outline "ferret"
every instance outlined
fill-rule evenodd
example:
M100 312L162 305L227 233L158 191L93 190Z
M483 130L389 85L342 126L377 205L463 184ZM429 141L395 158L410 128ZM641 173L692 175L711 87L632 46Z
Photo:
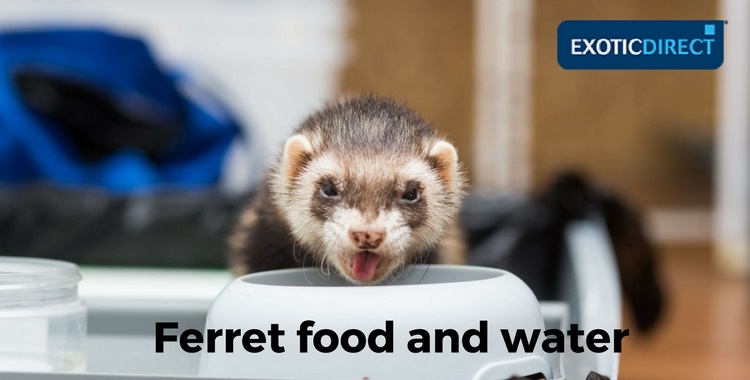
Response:
M353 284L373 284L397 277L408 263L439 263L460 264L465 261L465 245L457 219L466 183L455 147L438 134L431 124L405 105L384 97L368 95L344 99L324 107L307 118L286 142L277 160L267 171L248 207L243 211L230 238L230 264L235 275L315 264L328 271L332 269Z

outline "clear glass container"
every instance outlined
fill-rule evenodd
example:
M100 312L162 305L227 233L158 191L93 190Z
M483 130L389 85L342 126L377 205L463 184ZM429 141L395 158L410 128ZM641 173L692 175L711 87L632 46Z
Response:
M78 298L77 287L81 278L78 268L75 264L55 260L13 257L0 257L0 372L77 372L85 370L86 305Z

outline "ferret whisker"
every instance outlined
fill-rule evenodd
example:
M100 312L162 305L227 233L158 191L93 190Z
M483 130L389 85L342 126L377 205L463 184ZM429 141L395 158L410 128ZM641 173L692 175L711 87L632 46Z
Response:
M421 284L430 268L431 263L427 263L427 267L422 275L422 276L418 282L418 284Z
M411 276L414 272L416 270L416 266L414 265L406 265L405 263L404 267L409 267L409 272L408 276ZM420 257L416 263L414 264L418 264L421 263L422 260L421 255Z
M296 251L296 245L297 243L295 239L292 239L292 252L293 258L295 261L299 261L299 259L298 255ZM303 268L304 266L304 261L303 263Z
M303 269L305 269L305 261L307 254L305 249L303 256L301 265L302 265L304 276L305 280L309 286L313 286L313 284L311 280L307 277L308 271Z
M331 275L331 270L330 263L327 261L325 261L321 267L321 271L324 276L328 279L330 279Z
M327 279L329 279L333 276L331 276L333 270L331 262L331 260L322 260L321 265L321 272L325 275ZM322 242L322 244L324 252L331 252L332 250L331 243L327 239Z
M397 280L401 278L405 271L407 266L404 261L399 261L399 262L397 266L397 273L394 277L394 280Z

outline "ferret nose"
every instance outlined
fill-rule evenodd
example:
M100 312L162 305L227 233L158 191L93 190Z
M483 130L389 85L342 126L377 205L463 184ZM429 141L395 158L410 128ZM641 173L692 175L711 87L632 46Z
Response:
M350 230L350 237L357 247L361 249L374 249L378 247L383 241L385 236L385 231L381 230Z

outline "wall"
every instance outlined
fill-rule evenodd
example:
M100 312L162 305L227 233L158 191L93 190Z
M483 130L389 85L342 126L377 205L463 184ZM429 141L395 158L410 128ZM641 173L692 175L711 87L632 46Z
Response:
M454 142L464 163L470 167L473 121L473 1L429 0L387 0L381 1L359 0L349 0L348 4L354 16L349 33L350 42L353 47L352 59L343 72L342 79L342 90L349 93L374 92L391 96L405 102L418 111Z
M533 115L534 122L532 156L533 176L536 187L544 184L561 168L578 167L629 196L641 207L709 207L712 199L711 168L711 144L715 111L715 71L565 71L556 62L556 28L560 21L567 19L713 19L717 17L716 1L627 1L576 0L566 1L540 0L536 1L533 92L534 96Z

